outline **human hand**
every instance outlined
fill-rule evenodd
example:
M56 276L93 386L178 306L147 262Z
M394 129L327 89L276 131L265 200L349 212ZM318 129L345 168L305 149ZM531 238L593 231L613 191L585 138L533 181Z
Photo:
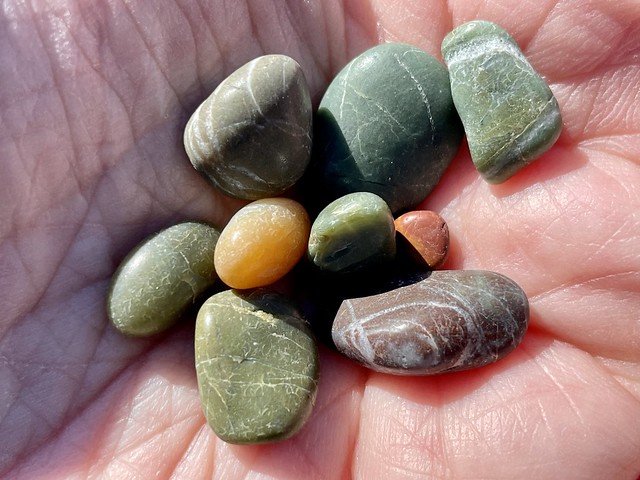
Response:
M0 22L0 159L0 229L0 478L321 478L636 478L640 472L640 116L640 6L635 0L542 2L492 1L214 2L19 2L7 1ZM520 284L531 298L531 326L522 345L506 359L479 370L432 377L402 378L368 372L325 348L321 349L321 380L314 414L300 435L273 445L235 446L219 442L206 424L199 404L193 358L193 324L189 321L156 339L125 339L107 324L104 301L110 277L125 253L148 234L183 219L199 219L222 225L241 204L215 193L189 165L181 144L183 125L197 105L232 70L262 53L286 53L302 63L316 102L338 69L362 50L384 41L409 42L439 57L440 40L457 24L477 18L498 22L515 37L536 69L548 80L561 106L565 128L557 144L542 158L501 186L489 186L477 175L465 146L423 206L442 213L452 233L451 255L444 268L482 268L506 274Z

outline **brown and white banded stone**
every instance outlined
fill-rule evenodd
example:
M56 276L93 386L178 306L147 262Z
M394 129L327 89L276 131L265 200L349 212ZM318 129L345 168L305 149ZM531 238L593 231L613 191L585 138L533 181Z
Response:
M516 283L501 274L487 271L434 271L421 281L380 294L345 300L336 315L332 330L332 337L336 346L342 353L369 368L381 372L402 375L427 375L476 368L498 361L516 348L521 341L528 326L529 307L526 295Z

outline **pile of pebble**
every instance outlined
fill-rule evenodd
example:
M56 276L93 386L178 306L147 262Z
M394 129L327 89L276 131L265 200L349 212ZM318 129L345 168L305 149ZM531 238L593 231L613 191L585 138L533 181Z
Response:
M299 64L285 55L267 55L253 60L227 77L191 116L184 133L185 148L192 165L225 195L252 201L234 215L222 231L201 222L182 222L147 239L126 257L113 278L108 298L108 317L122 333L139 336L156 334L169 328L216 284L219 291L203 302L196 319L195 360L200 395L207 421L219 437L230 443L249 444L285 439L299 430L309 416L316 396L319 373L318 350L309 320L330 325L332 344L341 352L372 370L398 375L427 375L479 367L501 359L518 346L528 326L528 298L518 285L501 274L485 271L435 271L446 259L449 237L445 221L432 211L412 210L433 190L457 152L465 133L477 171L490 183L501 183L546 151L559 136L561 121L558 105L547 85L529 64L513 39L499 25L477 20L458 27L443 40L442 51L447 69L428 53L407 44L391 43L374 47L351 61L332 81L314 113L306 80ZM272 286L286 275L295 278L298 303Z

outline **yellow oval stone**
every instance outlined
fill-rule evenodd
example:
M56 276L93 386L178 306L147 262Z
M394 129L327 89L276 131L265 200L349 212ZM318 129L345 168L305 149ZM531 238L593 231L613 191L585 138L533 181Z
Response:
M268 285L278 280L291 270L304 254L306 250L310 229L310 220L304 207L297 202L286 198L269 198L255 201L240 209L231 219L220 235L215 251L214 262L217 274L222 281L232 288L241 289L253 288Z

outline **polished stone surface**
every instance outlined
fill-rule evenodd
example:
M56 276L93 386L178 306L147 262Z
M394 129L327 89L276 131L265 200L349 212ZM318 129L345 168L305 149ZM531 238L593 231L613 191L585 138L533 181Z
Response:
M168 228L145 240L125 257L112 279L107 300L107 311L112 324L120 331L128 335L139 336L151 335L164 331L179 321L182 314L207 290L215 284L218 279L214 266L214 252L219 235L218 230L206 224L194 222L185 222Z
M230 220L221 233L215 252L214 261L217 273L222 281L232 288L244 289L265 286L275 282L287 274L306 253L310 229L310 220L304 207L296 201L285 198L270 198L255 201L240 209Z
M204 303L197 316L195 336L195 358L197 378L202 405L207 421L218 437L229 443L248 444L271 442L290 437L300 430L310 415L316 394L319 375L319 362L317 349L308 325L288 299L278 294L260 289L247 292L229 290L212 296Z
M338 311L332 329L332 337L339 351L374 371L400 375L425 375L471 369L498 361L516 348L521 341L528 326L529 308L527 297L517 284L503 275L486 271L433 271L422 280L381 294L345 300Z
M184 134L185 149L192 164L199 171L213 184L229 196L250 200L280 195L301 178L310 160L312 132L312 107L308 87L300 65L292 59L283 55L266 55L257 58L241 67L224 80L198 108L187 123Z
M442 53L449 70L453 100L463 123L473 161L480 174L490 183L497 184L505 181L545 152L555 143L561 131L562 121L558 103L542 77L533 69L512 37L498 25L485 21L473 21L459 26L446 36L442 45Z
M443 264L447 257L449 248L449 232L447 224L442 217L433 211L421 210L408 212L395 219L395 227L398 234L398 247L407 252L409 256L413 258L416 264L431 269L437 268Z
M371 48L354 59L339 72L327 89L320 103L316 118L316 136L314 150L320 164L317 176L323 191L331 192L333 198L356 191L369 191L382 197L394 212L415 206L427 196L438 182L459 148L462 136L462 127L452 101L447 71L435 58L418 48L400 43L388 43Z
M388 206L382 198L370 192L356 192L339 198L323 209L312 224L308 247L308 256L312 263L322 271L336 273L352 273L370 269L394 259L396 250L394 219Z

